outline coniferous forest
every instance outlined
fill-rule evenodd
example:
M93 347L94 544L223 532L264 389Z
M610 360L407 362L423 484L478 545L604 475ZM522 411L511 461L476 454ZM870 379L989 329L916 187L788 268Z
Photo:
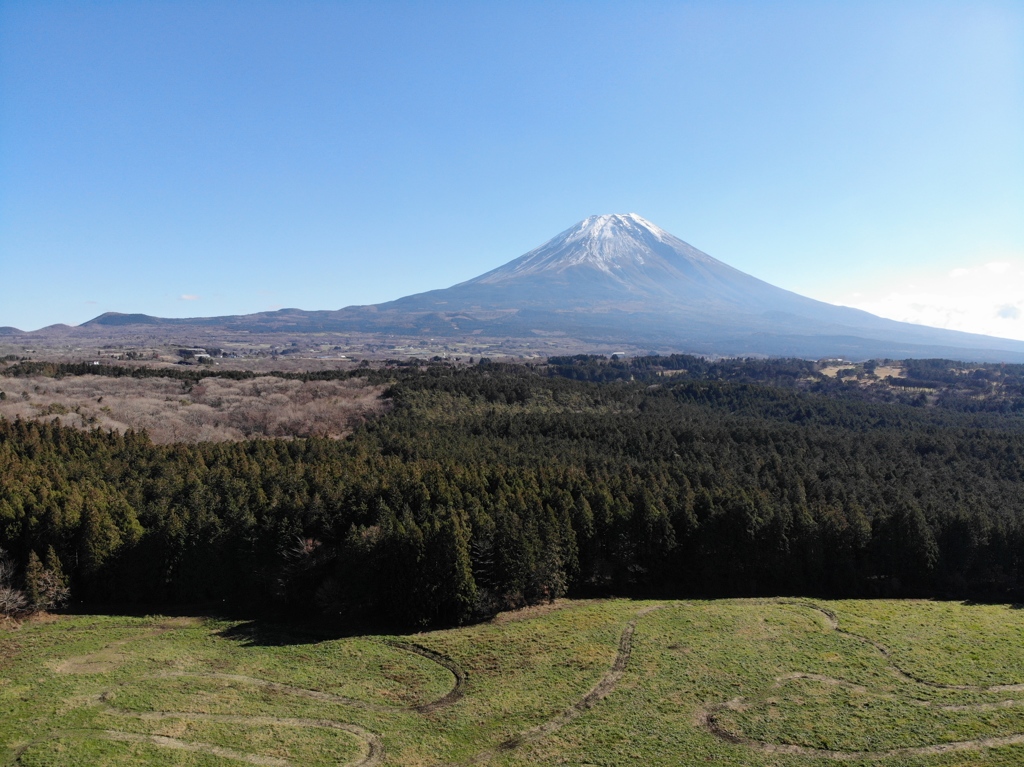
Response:
M39 605L61 584L75 605L213 605L226 610L271 610L281 615L405 627L454 624L487 618L500 610L570 595L741 596L800 594L832 597L917 596L1019 600L1024 592L1024 421L1015 400L978 400L976 371L930 404L908 385L884 402L842 382L798 385L807 372L800 361L710 363L680 357L673 376L649 374L652 363L580 357L553 359L547 365L409 365L308 375L361 376L386 385L387 410L344 439L308 438L154 445L146 434L75 430L53 422L0 420L0 548L6 550L8 571ZM919 363L914 380L939 379L947 368ZM82 371L51 366L46 375L75 375Z

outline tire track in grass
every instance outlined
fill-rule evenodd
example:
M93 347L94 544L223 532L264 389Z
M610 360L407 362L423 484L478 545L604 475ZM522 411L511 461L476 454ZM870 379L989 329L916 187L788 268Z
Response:
M48 742L62 740L102 740L146 744L162 748L207 754L234 761L266 767L304 767L286 759L243 752L218 745L154 734L138 733L117 730L79 729L56 731L19 746L5 763L5 767L15 767L28 750ZM343 730L359 737L366 746L367 754L357 761L340 763L339 767L375 767L383 760L383 749L377 736L357 726L323 720L290 719L271 717L241 717L226 716L218 718L214 717L211 721L233 722L243 724L273 724L297 727L319 727ZM146 718L182 718L194 720L208 720L204 715L185 714L179 715L167 714L163 716ZM126 717L139 718L134 712L125 712ZM251 719L262 720L255 723Z
M366 753L359 761L341 763L350 767L374 767L383 760L384 748L379 736L357 725L326 719L297 718L293 717L229 715L194 713L164 712L148 712L142 713L124 710L108 706L107 712L116 715L146 721L180 720L193 721L204 721L252 726L281 726L299 728L333 729L350 733L364 742ZM261 764L260 759L270 760L267 764L281 765L286 767L295 763L285 759L252 755L243 755L252 759L246 759L255 764ZM140 735L142 739L163 736ZM240 757L217 753L234 759Z
M419 655L448 670L456 680L451 690L441 697L429 702L408 707L408 710L424 713L428 713L452 705L463 697L468 676L467 672L450 657L415 643L391 640L386 644L401 650Z
M724 741L769 754L783 754L822 758L839 761L868 760L878 760L892 758L935 755L958 751L970 751L1024 744L1024 733L990 737L936 744L877 751L848 751L821 749L790 744L777 744L745 737L732 732L723 726L714 715L717 711L732 707L734 701L716 706L699 713L698 722L703 728Z
M105 730L101 736L105 739L113 741L141 743L177 750L208 754L231 760L243 762L264 767L291 767L291 762L278 758L248 754L212 744L182 740L166 736L142 734L109 730Z
M697 725L724 741L766 753L805 756L841 761L868 760L937 755L957 751L970 751L1024 744L1024 733L987 737L942 743L875 751L821 749L793 744L773 743L746 737L731 731L720 722L716 714L726 710L740 710L749 705L763 705L765 696L753 699L740 697L698 710ZM1016 683L984 686L944 684L924 679L908 672L896 664L891 650L885 645L870 638L841 629L838 616L831 610L813 603L779 599L774 604L797 607L813 611L824 617L829 628L838 634L871 646L884 658L889 669L903 681L935 689L992 693L1024 690L1024 684ZM939 704L933 701L909 700L893 694L875 694L879 698L899 701L907 704L947 711L987 711L1024 705L1024 701L1011 699L994 702L967 704ZM869 689L855 683L823 675L801 672L793 672L776 678L772 689L778 689L791 680L804 679L828 685L844 687L855 692L866 693Z
M244 753L216 745L182 740L170 737L109 730L88 729L57 730L18 746L11 751L8 759L3 763L5 767L16 767L29 749L54 741L67 740L101 740L142 743L161 747L209 754L237 761L269 767L292 767L291 763L274 757L268 757Z
M549 736L593 707L613 691L624 674L632 653L632 640L638 620L649 613L667 607L667 605L654 605L640 610L625 627L621 635L617 652L611 667L588 693L561 713L548 721L519 733L504 741L495 748L481 751L462 764L480 764L488 761L501 753L511 751Z
M816 604L792 601L783 601L778 604L800 607L817 612L824 617L830 628L838 634L871 646L885 658L890 669L904 681L938 689L991 693L992 692L1015 692L1024 691L1024 683L1014 683L995 685L957 685L940 683L925 679L905 670L895 662L892 651L887 646L868 637L841 629L838 617L833 611Z
M929 708L945 711L989 711L1014 707L1024 705L1024 701L1015 699L1009 699L993 702L984 702L965 704L943 704L927 700L907 699L892 693L874 693L874 697L881 699L901 702L923 708ZM861 685L844 680L819 674L800 672L793 672L777 677L772 689L780 689L786 682L802 679L819 682L826 685L846 688L857 693L868 693L869 689Z
M145 679L185 677L219 679L254 685L301 697L375 711L407 711L427 713L452 705L463 697L468 676L464 669L450 657L411 642L391 640L384 643L393 648L420 656L447 670L454 679L451 689L439 698L412 706L390 706L248 676L213 672L168 672L138 677L122 682L121 687ZM354 724L326 719L160 711L136 712L114 707L109 701L113 696L109 690L92 697L91 702L113 715L145 721L182 720L232 723L247 726L275 726L330 729L351 733L363 742L365 753L358 761L341 763L347 767L374 767L382 762L386 751L379 735ZM231 760L267 767L291 767L294 763L285 759L246 753L215 745L165 736L127 732L118 730L80 729L56 731L21 745L11 751L5 766L16 765L27 750L49 741L72 738L144 743L159 747L208 754ZM160 624L138 636L109 643L94 653L65 660L56 667L57 673L68 674L109 672L124 659L116 650L132 642L155 637L176 629L196 625L191 619L177 619Z
M413 643L387 640L386 645L423 657L450 672L455 680L452 688L439 698L424 703L405 706L381 704L318 690L300 687L251 676L218 672L182 671L170 671L146 676L124 682L121 686L133 683L140 679L189 678L217 679L248 684L266 689L324 702L334 703L365 710L381 712L410 711L421 713L435 711L453 704L463 697L468 674L451 658Z

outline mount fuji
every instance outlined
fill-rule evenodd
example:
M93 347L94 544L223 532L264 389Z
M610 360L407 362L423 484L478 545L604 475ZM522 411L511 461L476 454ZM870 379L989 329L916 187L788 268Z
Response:
M458 340L473 337L532 339L572 338L576 348L621 345L650 350L721 355L874 358L944 357L962 360L1024 362L1024 342L928 327L884 319L863 311L824 303L774 286L718 261L636 214L591 215L534 250L485 274L448 288L412 295L382 304L314 312L292 309L242 316L183 320L105 313L84 326L154 324L271 332L348 332Z

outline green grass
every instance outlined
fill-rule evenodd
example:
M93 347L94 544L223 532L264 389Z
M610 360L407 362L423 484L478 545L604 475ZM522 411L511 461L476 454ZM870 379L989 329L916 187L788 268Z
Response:
M1024 683L1024 612L1010 607L912 601L727 600L685 603L612 601L563 603L562 609L531 611L490 624L404 637L367 636L325 639L226 621L85 616L33 623L0 634L0 765L344 765L370 757L383 764L778 765L1018 765L1024 762L1024 714L1024 690L989 687ZM429 656L390 644L394 640L413 643L453 660L466 674L462 698L444 699L455 683L453 672ZM634 622L631 656L623 674L609 676L629 622ZM603 679L608 685L607 695L564 716ZM971 747L942 753L931 747L968 740ZM798 747L802 753L782 753L777 747Z

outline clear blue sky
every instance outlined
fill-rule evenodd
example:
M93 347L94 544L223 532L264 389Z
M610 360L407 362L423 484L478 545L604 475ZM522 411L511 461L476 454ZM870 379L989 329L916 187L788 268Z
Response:
M165 316L209 316L287 307L326 309L382 301L463 281L520 255L589 214L636 212L715 257L782 287L828 300L883 299L882 292L989 269L1004 288L1024 269L1024 4L1017 2L447 2L63 2L0 0L0 324L32 329L58 322L77 324L106 310Z

